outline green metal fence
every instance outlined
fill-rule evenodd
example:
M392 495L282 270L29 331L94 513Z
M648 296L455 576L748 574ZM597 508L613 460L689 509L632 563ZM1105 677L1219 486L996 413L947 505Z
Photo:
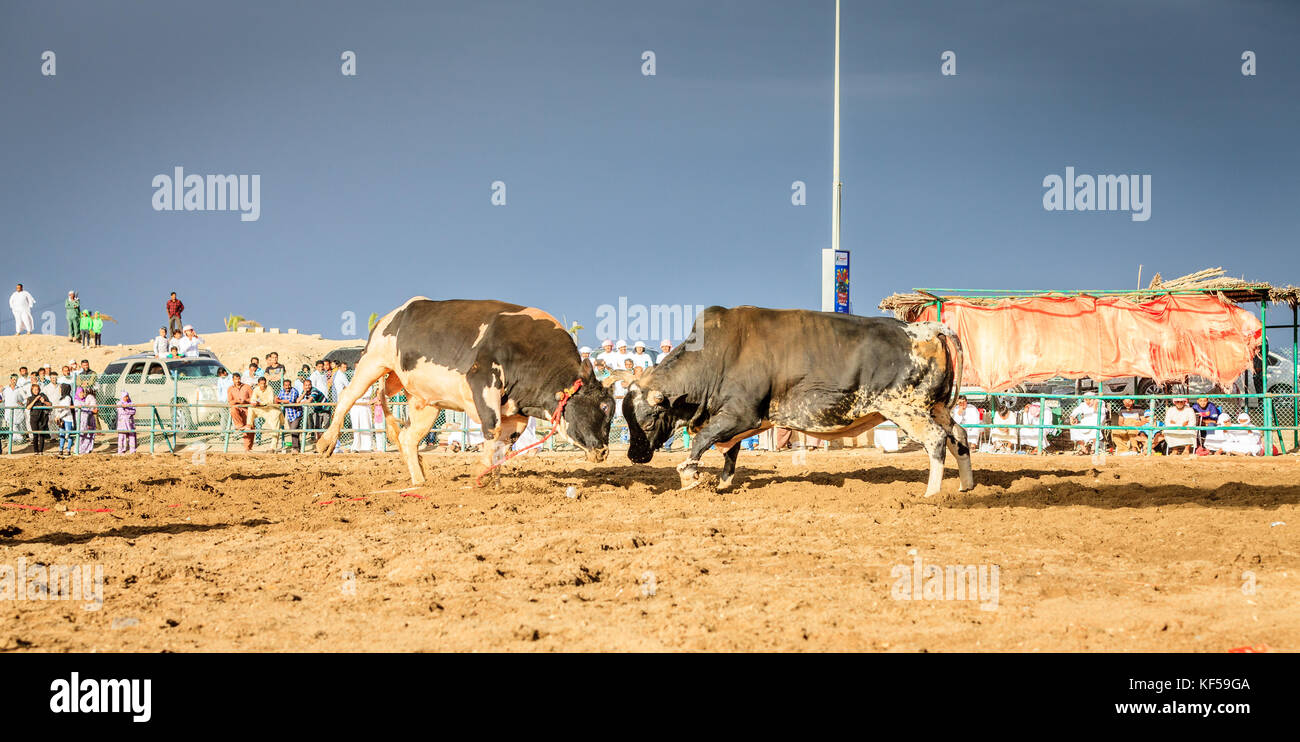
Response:
M225 388L218 393L215 383L188 384L175 373L155 379L126 378L122 375L97 375L91 386L96 396L96 427L92 430L81 425L81 415L74 413L74 441L90 434L96 445L113 444L118 433L136 433L138 449L150 452L174 451L202 442L204 451L225 452L242 450L246 429L233 427L230 406L222 398ZM265 418L251 414L254 451L279 442L281 447L291 447L296 435L298 451L306 450L329 425L336 402L336 390L329 389L326 403L286 403L304 410L299 429L288 429L281 411L278 430L272 433ZM461 450L471 450L472 433L481 434L465 413L445 410L440 412L424 443L452 446ZM365 449L396 452L396 441L388 440L383 422L375 420L371 407L370 427L353 428L353 415L348 414L335 450ZM16 447L30 446L30 433L24 424L13 430L6 424L0 428L0 450L10 455ZM129 392L137 412L133 430L117 429L117 404L123 391ZM404 394L389 398L389 413L402 422L407 421L409 404ZM616 416L609 435L611 446L628 443L627 422ZM546 450L578 450L562 436L554 436L543 445ZM52 408L42 408L50 411L50 424L45 432L52 434L56 451L58 432ZM676 447L689 439L683 431L676 432L665 448ZM549 421L537 420L536 433L540 438L549 432ZM268 381L268 386L278 395L287 381ZM25 418L25 408L15 408L14 413ZM312 408L322 411L318 416L307 415Z
M1296 435L1300 430L1300 420L1295 419L1298 395L1294 393L1185 394L1079 395L971 391L963 394L976 408L985 411L983 422L962 425L969 431L980 431L977 435L982 439L982 431L1009 428L1039 432L1026 444L1021 437L1019 446L1030 445L1044 452L1054 444L1059 445L1062 431L1081 430L1094 431L1094 450L1101 451L1115 431L1145 433L1147 438L1146 454L1151 456L1155 434L1169 430L1194 431L1259 431L1264 441L1264 455L1271 456L1275 447L1280 451L1296 450ZM1228 425L1166 426L1165 413L1175 399L1197 400L1203 398L1213 401L1233 423ZM1001 401L1013 408L1037 401L1042 417L1038 423L1022 423L1018 414L1015 422L992 422L993 415ZM1135 400L1135 408L1150 412L1150 424L1127 426L1113 424L1125 398ZM1097 416L1100 424L1070 424L1070 419L1077 406L1087 399L1096 400L1103 414ZM1240 411L1246 411L1252 420L1249 426L1235 424ZM1292 445L1288 448L1285 438L1292 438Z

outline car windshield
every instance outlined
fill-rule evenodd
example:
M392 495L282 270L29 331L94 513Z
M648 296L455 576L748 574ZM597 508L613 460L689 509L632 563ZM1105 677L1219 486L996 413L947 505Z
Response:
M173 362L169 365L169 369L175 372L180 379L210 378L215 378L222 366L219 362L208 360L196 360L192 361Z

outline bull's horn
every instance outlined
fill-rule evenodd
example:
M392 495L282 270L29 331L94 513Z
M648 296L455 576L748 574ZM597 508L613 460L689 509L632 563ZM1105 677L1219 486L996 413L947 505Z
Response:
M647 402L651 405L659 405L663 403L665 399L665 395L660 391L656 390L652 390L647 393L646 398Z
M612 371L610 375L601 381L602 385L607 389L617 382L630 383L635 376L634 372L625 370Z

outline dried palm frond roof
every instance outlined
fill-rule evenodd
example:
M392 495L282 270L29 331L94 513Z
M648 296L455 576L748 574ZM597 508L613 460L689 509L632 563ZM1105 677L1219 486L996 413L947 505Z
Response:
M992 305L1002 300L1043 296L1108 296L1136 302L1151 300L1165 294L1215 294L1223 301L1237 304L1267 301L1271 303L1283 303L1295 308L1300 302L1300 288L1290 285L1283 287L1224 276L1224 270L1220 267L1206 269L1164 282L1159 273L1154 276L1147 289L1087 291L991 290L917 289L911 293L894 294L882 300L879 305L880 310L891 311L898 319L913 319L927 306L939 300L947 301L957 299L976 305Z

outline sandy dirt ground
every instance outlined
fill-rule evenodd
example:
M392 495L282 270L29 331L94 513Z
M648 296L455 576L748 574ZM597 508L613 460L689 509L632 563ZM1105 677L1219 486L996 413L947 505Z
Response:
M56 462L23 455L0 460L0 565L101 565L104 602L19 599L0 600L0 651L531 651L542 650L1157 651L1222 652L1245 646L1284 652L1300 648L1300 457L1265 460L1115 459L1095 468L1086 457L975 457L978 488L958 494L951 460L943 495L924 500L925 455L833 450L809 453L805 464L788 453L743 453L733 489L676 491L675 454L638 468L620 456L598 466L562 452L514 460L496 486L473 489L474 456L427 453L431 485L411 491L395 454L316 456L228 455L116 458L100 455ZM928 566L984 568L988 592L972 599L926 591ZM918 570L922 599L908 599L913 571ZM704 461L715 473L721 458L711 453Z

